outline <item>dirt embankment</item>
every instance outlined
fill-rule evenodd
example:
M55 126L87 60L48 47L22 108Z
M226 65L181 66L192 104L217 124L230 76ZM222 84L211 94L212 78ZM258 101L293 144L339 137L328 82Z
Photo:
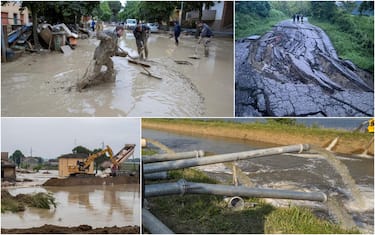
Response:
M82 225L75 227L68 227L52 225L47 225L47 224L40 227L36 227L24 229L1 229L1 234L36 234L140 234L140 226L130 226L116 227L118 226L99 228L93 228L88 225Z
M227 137L237 139L252 141L257 141L277 145L288 145L305 143L320 147L326 147L338 136L334 134L320 135L309 134L305 132L297 133L288 133L287 129L284 131L274 130L270 131L265 128L264 130L258 128L256 129L242 129L239 124L238 128L234 127L221 127L205 125L206 126L180 123L174 123L160 122L143 119L142 122L142 128L146 128L192 134L195 135L204 135L222 137ZM338 142L332 150L339 153L350 154L358 154L363 153L367 149L369 155L374 155L374 143L370 142L372 138L339 138Z
M42 185L45 186L66 186L87 185L110 185L115 184L113 185L122 184L139 184L139 176L125 176L109 177L103 178L92 176L86 176L84 177L76 176L66 178L62 179L56 178L52 178L47 181Z

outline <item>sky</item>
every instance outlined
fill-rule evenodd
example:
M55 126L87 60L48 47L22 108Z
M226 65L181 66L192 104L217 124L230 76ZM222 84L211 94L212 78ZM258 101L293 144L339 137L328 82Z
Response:
M73 148L80 145L92 150L96 148L102 148L103 143L110 146L115 154L126 144L136 144L136 148L134 157L140 157L140 118L1 118L1 152L9 152L9 157L15 150L19 150L26 156L37 156L47 159L59 157L63 154L71 153Z

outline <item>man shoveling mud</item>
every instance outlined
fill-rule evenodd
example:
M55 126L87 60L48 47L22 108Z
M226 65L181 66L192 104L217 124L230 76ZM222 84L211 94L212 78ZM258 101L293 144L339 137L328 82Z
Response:
M122 36L124 32L124 28L121 26L116 26L114 31L107 30L103 31L97 31L97 38L101 41L99 45L95 50L93 59L90 63L83 77L77 84L77 89L80 90L87 88L89 86L96 85L103 82L111 81L115 81L115 73L112 59L110 58L113 56L118 56L125 57L129 54L124 51L118 51L118 39ZM102 70L104 64L106 69Z
M150 32L150 28L146 25L142 24L143 23L138 22L136 27L133 32L134 36L135 36L138 53L139 55L141 60L147 59L148 55L148 51L147 42Z
M204 49L204 53L206 57L208 57L209 51L209 44L213 35L213 34L210 28L207 24L200 21L199 23L198 21L198 26L201 30L200 36L198 42L199 45L202 40L203 40Z

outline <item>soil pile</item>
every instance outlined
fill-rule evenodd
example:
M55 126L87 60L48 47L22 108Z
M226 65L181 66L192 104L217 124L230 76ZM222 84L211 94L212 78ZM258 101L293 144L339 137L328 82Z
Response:
M140 234L140 226L130 226L116 227L118 226L99 228L93 228L88 225L82 225L75 227L67 227L52 225L47 225L47 224L40 227L36 227L24 229L1 229L1 233L12 234L17 234L15 233L24 234Z
M66 186L87 185L104 185L131 184L139 184L139 176L123 176L109 177L103 178L92 176L73 176L66 178L62 179L56 178L52 178L47 181L42 185L45 186Z
M358 68L350 61L340 59L328 37L321 29L310 24L296 24L289 20L278 23L272 30L258 39L250 38L236 41L236 116L373 116L374 112L374 91L372 75Z

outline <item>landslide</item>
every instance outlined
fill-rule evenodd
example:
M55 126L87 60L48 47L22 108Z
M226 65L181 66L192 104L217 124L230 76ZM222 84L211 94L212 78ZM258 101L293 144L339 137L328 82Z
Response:
M46 224L40 227L35 227L23 229L1 229L1 234L140 234L140 226L130 226L116 227L118 226L99 228L93 228L88 225L82 225L74 227L70 227L51 225Z
M340 59L328 37L322 29L308 23L300 24L294 23L290 20L286 20L279 23L269 32L260 37L252 37L236 41L236 88L236 116L332 116L339 117L374 116L374 81L371 74L358 68L350 61Z

